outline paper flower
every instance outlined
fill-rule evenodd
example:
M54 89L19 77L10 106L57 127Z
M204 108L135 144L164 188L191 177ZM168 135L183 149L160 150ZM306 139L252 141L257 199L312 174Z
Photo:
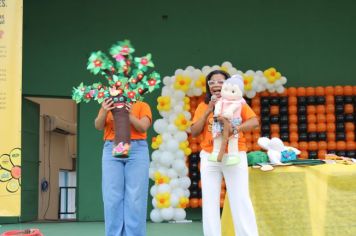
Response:
M275 68L272 67L264 71L264 76L268 79L266 80L270 83L274 83L277 80L281 78L281 73L279 72L277 72Z
M191 78L186 76L181 75L177 75L175 79L174 86L175 89L184 91L185 92L189 89L191 82Z
M143 80L143 82L144 80L147 87L149 92L153 91L155 89L159 88L161 82L160 75L156 72L151 73L148 77L146 81L145 77Z
M1 155L0 160L0 182L7 182L6 186L6 190L11 193L14 193L18 191L21 185L21 149L17 148L11 151L10 154L5 154Z
M188 207L189 203L189 199L186 197L180 197L179 201L178 208L182 208L184 209Z
M164 208L168 208L170 205L170 193L168 192L164 192L166 193L161 193L156 195L155 198L157 203L157 207L161 209Z
M184 96L184 109L185 111L189 111L190 109L190 98L186 96L185 98Z
M244 82L244 90L247 91L253 90L252 89L252 83L254 79L253 76L249 75L245 75L243 76Z
M186 130L189 126L190 128L191 122L188 120L187 120L185 116L183 115L185 114L179 114L175 120L175 124L179 130Z
M114 146L112 153L113 151L113 156L125 155L129 155L130 145L131 144L120 142L115 148Z
M148 54L144 57L135 57L134 61L138 69L145 71L149 68L147 67L154 67L154 65L151 59L151 54Z
M200 75L198 79L195 82L195 86L200 89L201 89L204 94L206 91L206 77L204 75Z
M168 183L170 182L170 178L167 176L163 175L159 172L158 171L154 173L154 180L156 185Z
M92 52L88 60L88 62L87 69L95 75L105 70L110 70L113 65L109 58L102 52L100 52L102 51Z
M157 136L152 138L152 143L151 145L152 149L158 149L159 147L162 143L162 137L161 135L157 135Z
M161 96L157 98L157 104L158 102L157 109L159 111L169 111L171 108L171 98L168 96Z

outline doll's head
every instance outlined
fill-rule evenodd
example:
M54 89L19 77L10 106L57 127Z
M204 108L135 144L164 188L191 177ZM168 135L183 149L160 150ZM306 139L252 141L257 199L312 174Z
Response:
M222 87L221 94L222 97L229 100L239 100L242 98L243 94L244 85L242 76L241 76L237 74L235 75L225 81Z

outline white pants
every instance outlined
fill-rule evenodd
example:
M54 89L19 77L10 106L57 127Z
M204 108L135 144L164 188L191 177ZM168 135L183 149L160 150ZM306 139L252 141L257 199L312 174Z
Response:
M222 162L212 162L208 160L210 153L203 151L200 152L201 161L201 178L202 190L203 230L205 236L221 236L220 205L220 197L222 177L224 176L226 185L227 193L228 193L235 232L236 235L241 236L257 236L258 234L257 226L253 208L249 193L248 172L247 157L246 152L239 152L241 160L239 164L235 165L225 165L225 155Z

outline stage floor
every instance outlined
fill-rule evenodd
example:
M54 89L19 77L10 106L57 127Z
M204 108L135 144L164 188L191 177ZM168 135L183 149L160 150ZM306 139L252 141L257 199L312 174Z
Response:
M18 229L25 230L23 229L35 228L40 229L44 236L76 236L80 235L91 236L99 236L104 235L104 222L58 222L42 223L32 222L34 223L10 224L4 224L0 225L0 234L6 231ZM182 235L197 236L203 235L202 228L202 223L198 221L195 221L191 223L155 223L147 222L147 236L180 236Z

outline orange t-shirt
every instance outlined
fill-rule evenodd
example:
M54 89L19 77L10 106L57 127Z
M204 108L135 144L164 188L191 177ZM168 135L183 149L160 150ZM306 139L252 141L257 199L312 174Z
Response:
M211 153L213 150L212 123L213 125L213 113L210 113L206 122L204 126L203 130L201 134L203 138L200 144L201 148L205 151ZM251 118L256 117L256 115L253 110L252 110L248 104L244 104L242 107L241 111L241 115L242 121L245 121ZM208 104L201 102L198 106L194 114L194 116L192 122L193 124L199 120L201 118L208 107ZM245 139L242 132L239 133L238 141L238 145L239 151L245 151L249 150L247 148Z
M140 119L144 117L148 117L152 123L152 115L150 107L147 103L138 101L132 105L131 112L131 114ZM104 133L103 139L106 140L114 140L115 136L113 120L113 116L111 112L108 112L106 117ZM137 131L132 124L130 125L131 131L131 138L132 140L139 139L146 139L147 135L147 133L146 132L142 133Z

